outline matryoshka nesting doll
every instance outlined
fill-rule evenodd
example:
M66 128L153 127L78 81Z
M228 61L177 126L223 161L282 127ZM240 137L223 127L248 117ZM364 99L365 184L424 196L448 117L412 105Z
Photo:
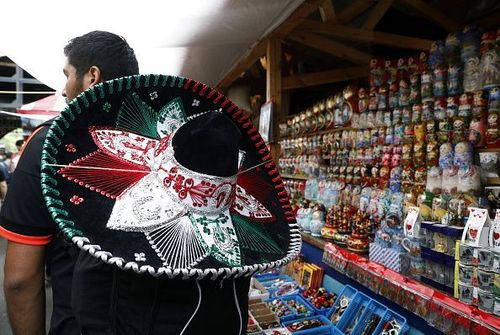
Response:
M395 108L399 106L399 88L397 80L396 82L392 82L389 87L389 108Z
M389 94L388 84L384 84L380 86L378 90L378 110L384 110L388 108Z
M488 101L488 93L482 90L478 90L473 93L473 101L472 116L476 118L482 117L487 111Z
M381 59L375 58L370 61L370 69L369 82L371 87L376 87L380 86L383 82L384 78L384 61Z
M434 99L433 98L433 93L432 78L432 74L430 70L425 70L421 75L421 97L422 101L426 101Z
M496 32L495 31L484 33L481 42L481 56L480 67L482 82L483 89L488 89L492 87L500 85L500 62L498 52L495 45Z
M402 149L401 162L404 167L409 167L413 166L413 145L409 143L405 143L404 145L403 143Z
M472 147L469 142L467 142L463 141L456 144L455 148L454 159L454 165L457 167L467 168L471 166L473 162L473 151Z
M422 104L422 121L426 121L431 120L434 118L434 109L433 111L434 103L431 101L427 101Z
M460 65L458 64L453 64L455 65L451 65L448 67L447 80L447 85L448 95L457 95L462 93L462 70Z
M368 111L369 99L369 97L367 93L365 88L360 88L358 91L358 108L360 113L363 113Z
M410 77L410 88L409 103L411 104L420 103L421 99L420 92L421 94L420 81L420 77L418 73L413 73Z
M427 167L430 167L437 166L439 161L439 152L438 143L434 141L428 141L426 149L427 153L426 158Z
M464 74L463 85L464 91L469 92L474 92L482 89L480 73L480 60L478 56L470 57L466 62L464 66Z
M418 143L422 143L425 141L425 137L426 125L425 123L417 123L419 124L415 124L414 128L415 142Z
M485 117L476 118L474 117L471 121L469 128L468 140L475 148L480 148L484 146L486 142L486 127L487 121Z
M422 118L422 107L420 104L416 104L412 106L411 123L414 124L420 123Z
M454 96L452 97L448 97L447 100L447 109L446 113L448 118L453 118L457 116L458 116L458 110L459 104L458 106L459 101L458 97Z
M378 108L378 104L379 100L377 87L373 87L373 85L370 89L369 97L369 101L368 108L370 111L376 111Z
M437 134L436 136L437 130L437 122L433 119L426 122L426 131L425 138L427 142L433 141L437 141Z
M429 53L429 58L428 62L430 67L432 70L436 69L439 65L444 65L445 62L444 57L444 41L440 40L436 40L438 41L434 41L431 45L431 49Z
M488 147L493 148L500 147L500 112L492 111L491 110L488 114L487 123L486 142Z
M441 145L439 149L439 167L443 170L448 169L453 167L454 153L452 144L448 142L446 142Z
M407 79L401 79L399 82L399 107L401 107L408 106L410 103L409 99L410 95L410 91L409 84Z
M411 107L407 106L402 108L402 123L405 125L407 125L411 123L412 119L412 111Z
M400 192L402 184L401 180L402 174L402 168L399 166L391 169L389 181L389 187L392 192Z
M413 162L415 167L422 167L426 165L426 148L424 143L423 141L421 142L416 142L413 147Z
M453 143L458 143L466 140L466 131L468 128L467 120L465 118L461 117L456 117L453 121Z
M433 93L434 97L438 97L447 96L447 69L443 66L439 66L434 70L433 85Z

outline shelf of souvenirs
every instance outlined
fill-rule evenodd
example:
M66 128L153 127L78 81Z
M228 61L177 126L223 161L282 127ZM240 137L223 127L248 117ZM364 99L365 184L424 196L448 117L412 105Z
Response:
M486 183L484 184L488 186L491 185L496 186L500 186L500 177L488 177L490 178L486 178Z
M285 174L281 174L281 177L287 179L305 180L307 180L311 177L310 176L302 175L295 175Z
M356 130L363 130L351 127L336 127L338 128L333 128L317 131L313 131L302 133L291 135L284 136L280 136L279 140L293 139L303 137L309 137L338 132Z
M393 301L414 314L426 320L431 324L448 334L457 334L452 330L459 326L470 329L470 334L500 334L500 317L481 311L476 307L465 304L452 296L394 271L378 263L373 262L359 254L353 252L322 239L302 233L303 241L323 251L323 262L335 270L349 277L368 289ZM439 315L446 321L437 322L435 315Z

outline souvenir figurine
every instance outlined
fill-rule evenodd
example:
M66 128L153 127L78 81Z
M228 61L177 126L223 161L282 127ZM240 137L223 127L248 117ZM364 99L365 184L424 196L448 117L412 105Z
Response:
M411 192L413 187L414 181L414 170L408 167L403 166L402 171L401 180L402 178L402 187L401 191L407 194Z
M496 148L500 147L500 112L493 111L489 111L487 120L487 124L486 139L487 147L492 148Z
M414 125L412 124L408 124L410 125L406 125L404 131L404 135L403 142L406 143L412 144L414 141L415 136L414 133Z
M407 79L401 79L399 82L399 107L402 107L410 105L409 104L410 91L409 84Z
M377 183L380 189L384 189L388 187L389 186L390 172L390 167L386 166L382 166L380 169L379 177L378 179L378 183Z
M416 194L420 194L424 192L425 190L427 169L423 166L416 169L415 170L415 186L414 184L413 190Z
M343 107L343 100L342 95L339 93L335 95L335 107L334 111L335 125L336 128L342 127L344 126L344 122Z
M377 87L373 87L373 85L370 89L369 100L368 109L371 111L376 111L378 107L379 100Z
M438 142L440 143L444 143L450 140L451 140L451 131L453 127L452 123L447 120L449 119L443 119L445 120L440 120L438 123L438 130L437 134Z
M335 120L334 115L334 107L335 105L333 96L331 96L326 99L325 104L325 109L324 113L325 117L325 127L326 129L330 129L334 128L334 124Z
M412 115L411 122L412 124L416 124L421 122L422 112L422 107L420 104L416 104L412 106Z
M433 119L426 122L426 127L425 140L428 142L433 141L437 141L437 134L436 136L437 128L437 124L435 120Z
M457 95L462 93L462 70L460 65L459 64L449 65L448 70L447 85L448 95Z
M384 84L380 86L378 90L378 110L385 110L388 108L389 94L388 85L386 84Z
M500 87L494 87L490 89L489 95L488 108L488 112L500 112Z
M461 62L460 55L461 50L460 48L461 46L460 33L454 32L456 33L449 33L445 41L444 55L446 64L450 65L452 66Z
M427 172L426 191L430 192L436 195L441 193L442 185L441 171L440 171L439 167L435 166L433 166L429 168Z
M428 141L426 149L427 153L426 158L427 166L429 167L433 167L438 165L439 159L439 151L437 142L433 141Z
M469 142L467 142L463 141L456 144L455 148L453 164L458 167L460 167L467 168L471 166L473 162L473 150Z
M400 108L394 108L392 112L392 125L397 125L401 124L402 120L402 112Z
M458 116L468 119L472 116L473 95L472 93L464 93L460 96L459 101Z
M406 143L408 144L403 144L401 160L402 165L405 167L409 167L413 166L413 155L412 148L413 148L412 144Z
M443 66L439 66L434 70L433 87L433 93L434 97L442 97L447 95L447 69Z
M399 166L392 168L390 174L389 187L392 192L400 192L401 190L401 184L402 168Z
M426 152L423 141L421 142L417 142L414 144L413 151L413 163L415 167L420 167L425 166L426 162Z
M451 168L453 166L454 154L453 147L451 143L447 142L442 144L439 149L439 167L443 170Z
M393 84L391 83L397 82L397 65L395 60L385 60L385 68L384 83Z
M369 97L367 94L366 89L364 88L360 88L358 91L358 109L360 113L364 113L368 111Z
M389 108L393 109L399 106L399 89L398 82L396 81L391 83L389 87Z
M399 145L403 143L405 127L404 125L400 124L401 125L394 126L394 134L393 141L394 145Z
M486 140L486 129L487 121L485 117L479 118L474 117L471 121L469 128L468 141L476 148L480 148L485 146Z
M419 124L415 124L414 128L415 142L418 143L423 143L425 140L425 136L426 124L424 123L417 123Z
M384 144L386 145L390 145L394 144L394 127L392 126L390 127L386 127L385 130L385 140Z
M453 143L458 143L466 140L466 129L469 127L466 123L466 119L463 117L456 117L453 121Z
M480 31L477 26L473 25L469 25L464 27L461 38L462 39L461 44L461 61L466 64L471 58L479 56L480 44L481 39L481 35Z
M485 115L487 111L488 101L488 94L482 90L479 90L474 92L473 101L472 116L476 118L479 118Z
M498 52L495 45L496 32L492 31L483 34L481 42L481 54L480 69L482 84L483 89L489 89L492 87L500 85L500 62Z
M429 66L428 61L429 54L428 51L423 51L419 54L418 67L418 71L419 73L423 73L424 71L428 70Z
M384 111L380 110L378 110L375 115L375 126L376 126L380 127L385 125L384 122Z
M392 116L392 112L390 111L386 111L384 112L383 121L383 125L387 127L391 127L393 124Z
M464 68L463 87L465 92L474 92L482 89L481 75L480 70L480 61L479 57L475 56L468 59L465 64Z
M444 42L440 40L436 41L434 41L431 45L431 49L429 54L429 58L428 62L431 69L433 70L437 68L439 66L444 65Z
M421 99L420 96L421 92L420 83L420 77L418 73L413 73L410 77L410 87L409 104L413 104L420 103Z
M324 206L320 204L316 204L314 208L313 207L312 217L309 226L311 233L311 235L317 237L321 237L321 231L325 223L325 210Z
M376 87L380 86L383 82L384 76L384 61L381 59L377 59L375 58L370 61L370 66L369 83L371 87Z
M435 119L434 118L434 110L433 112L434 103L430 101L429 101L422 103L422 116L421 118L424 122Z
M440 98L436 98L434 104L434 118L441 120L446 118L447 103L446 98L442 97Z
M421 75L421 98L423 102L434 99L433 98L433 87L432 74L429 70L425 70Z
M402 123L405 125L407 125L411 123L412 121L412 109L408 106L402 108Z
M376 112L374 111L369 111L367 114L367 120L366 124L367 128L372 128L376 126L375 117Z
M418 65L419 60L418 58L414 56L409 56L406 61L408 70L408 74L411 76L412 74L420 72L419 71L419 63Z
M386 141L386 128L384 127L379 127L379 132L378 143L376 143L380 145L384 145L386 144L385 139Z
M401 81L402 80L406 80L409 78L408 65L407 60L403 58L399 58L397 61L397 80Z
M446 113L448 118L453 118L457 116L458 116L458 105L459 101L458 97L448 97L447 102L447 108Z

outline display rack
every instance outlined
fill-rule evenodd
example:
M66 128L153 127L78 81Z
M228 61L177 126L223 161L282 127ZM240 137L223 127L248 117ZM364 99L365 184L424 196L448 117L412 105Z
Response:
M398 287L401 295L417 295L427 300L429 303L428 309L435 309L438 305L440 314L444 315L448 318L453 318L470 324L474 334L500 334L500 318L488 313L482 311L475 307L463 303L449 295L427 286L410 278L396 272L357 254L336 246L320 238L317 238L307 234L302 234L304 243L318 249L325 254L329 252L334 255L338 261L332 266L324 261L324 256L321 265L337 272L342 272L357 284L362 286L376 294L381 293L375 288L374 283L379 283L381 280L394 282ZM361 268L365 269L364 274L369 276L362 279L349 276L348 268ZM415 305L409 305L414 308L406 308L407 312L411 313L418 318L422 317ZM306 259L311 255L305 254ZM365 283L372 283L368 285Z

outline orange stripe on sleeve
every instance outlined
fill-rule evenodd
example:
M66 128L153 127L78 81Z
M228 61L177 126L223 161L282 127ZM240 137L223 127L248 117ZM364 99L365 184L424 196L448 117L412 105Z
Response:
M39 246L46 245L50 243L54 235L40 236L28 236L15 233L8 230L0 226L0 236L10 241L22 244Z

